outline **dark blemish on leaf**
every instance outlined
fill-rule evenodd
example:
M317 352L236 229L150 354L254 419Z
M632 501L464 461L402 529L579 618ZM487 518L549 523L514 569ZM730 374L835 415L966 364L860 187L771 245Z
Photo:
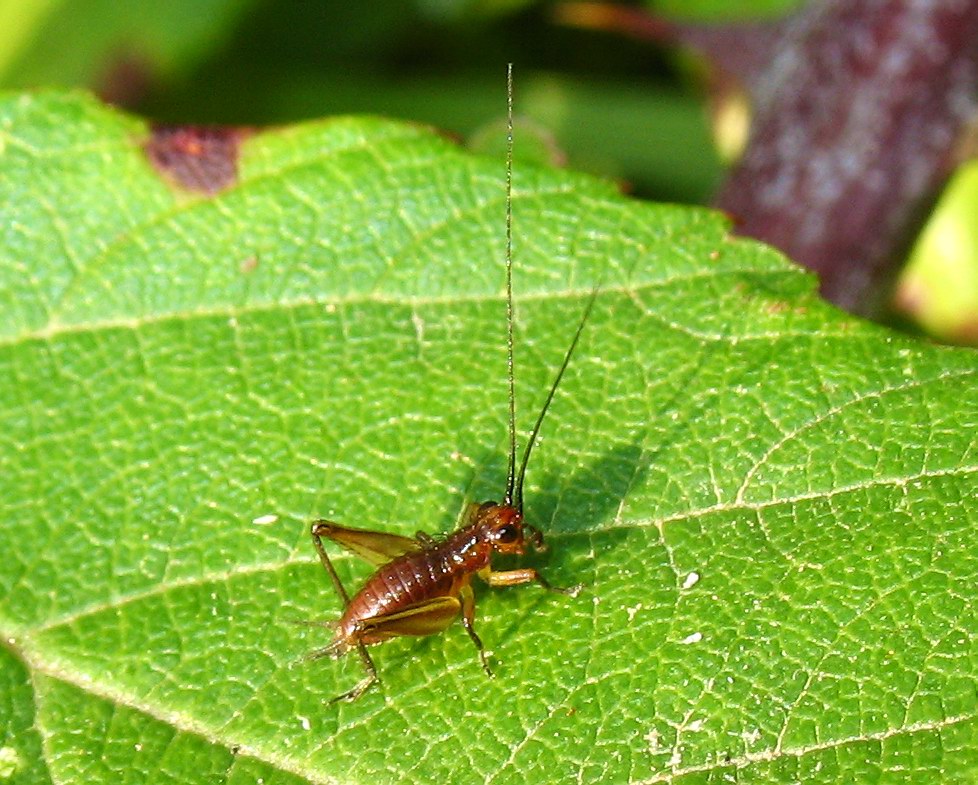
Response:
M239 144L250 133L244 129L196 126L155 126L146 145L146 152L153 165L171 181L188 190L209 194L214 194L234 184L237 179L237 165Z
M770 315L774 315L782 313L789 309L788 303L784 301L772 301L767 305L767 310Z
M256 270L259 264L259 260L257 256L253 255L246 258L240 262L239 268L242 274L248 275L249 274Z

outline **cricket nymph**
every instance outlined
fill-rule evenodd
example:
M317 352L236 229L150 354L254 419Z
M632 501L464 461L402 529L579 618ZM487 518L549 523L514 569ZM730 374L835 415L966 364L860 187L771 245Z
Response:
M473 574L490 572L490 558L493 551L522 554L524 550L522 517L515 508L488 502L471 508L472 521L442 540L419 543L420 549L408 552L379 569L353 598L339 622L339 637L348 649L358 641L368 645L381 642L394 636L390 632L372 625L371 620L417 604L433 596L461 596L467 590ZM400 624L397 634L410 634L414 624ZM418 626L422 635L429 634L430 621ZM462 608L464 614L466 602L463 595ZM474 606L470 602L469 617Z
M494 586L536 582L548 589L575 594L577 587L567 590L555 589L532 568L493 572L491 565L492 553L523 555L528 542L536 552L545 549L541 531L523 522L523 514L515 506L490 501L468 506L463 526L441 540L420 532L413 538L348 528L322 519L312 524L312 535L317 544L320 537L325 537L374 562L387 559L350 601L338 622L336 639L328 646L311 656L340 656L360 645L372 645L400 636L425 636L441 631L461 613L464 625L481 652L482 646L473 628L475 605L470 583L474 574ZM483 667L489 671L483 656Z
M533 446L593 307L599 289L592 290L577 327L525 445L521 460L517 463L517 449L512 268L512 65L507 71L506 246L506 340L509 392L509 450L506 483L502 501L468 505L457 530L440 539L418 531L414 538L340 525L323 519L313 522L310 533L322 564L345 608L335 626L338 632L330 645L310 653L310 658L337 657L356 649L367 675L352 689L333 700L355 700L377 680L377 671L365 647L403 636L425 636L444 631L458 616L478 651L485 672L492 676L481 641L474 628L475 600L471 580L476 575L493 587L536 583L545 589L575 596L581 587L555 588L531 567L494 571L491 562L493 553L523 555L528 542L536 551L544 549L541 531L524 523L524 481ZM373 565L375 572L352 598L344 587L324 546L324 540L332 541Z

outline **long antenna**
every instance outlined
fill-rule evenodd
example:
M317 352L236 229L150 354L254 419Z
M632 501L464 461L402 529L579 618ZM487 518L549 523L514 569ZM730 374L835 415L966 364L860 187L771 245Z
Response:
M506 164L506 263L507 332L509 399L509 459L506 491L503 502L507 507L513 503L516 468L516 411L514 357L514 317L512 275L512 180L513 158L513 63L508 63L507 68L507 141ZM519 484L519 494L520 500L522 495L522 478ZM518 506L522 509L522 502Z
M526 469L531 452L545 416L554 397L563 375L568 366L579 339L593 307L599 288L595 287L591 294L574 336L552 385L531 433L522 458L515 490L515 507L521 514L523 510L523 488Z

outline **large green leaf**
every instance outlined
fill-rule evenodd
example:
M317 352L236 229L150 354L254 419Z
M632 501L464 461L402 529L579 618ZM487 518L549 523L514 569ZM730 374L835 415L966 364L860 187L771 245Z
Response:
M810 279L758 244L731 239L721 218L705 211L635 203L592 179L520 164L514 194L520 425L527 430L593 285L603 288L530 467L527 515L546 532L552 551L533 560L555 584L586 583L576 600L527 588L478 592L478 628L492 653L497 679L488 682L460 625L429 639L395 641L375 650L383 684L352 705L326 702L360 678L357 660L302 662L302 654L329 641L330 630L292 622L335 618L340 608L307 538L314 516L401 533L448 529L467 500L499 497L505 472L504 183L502 163L471 156L423 129L379 120L338 120L253 136L241 145L237 180L216 196L196 195L155 171L144 152L145 126L78 96L7 96L0 107L0 336L0 727L0 776L23 782L623 782L971 781L978 770L978 619L972 598L978 575L976 354L923 345L845 317L818 301ZM369 570L338 555L339 570L351 586Z

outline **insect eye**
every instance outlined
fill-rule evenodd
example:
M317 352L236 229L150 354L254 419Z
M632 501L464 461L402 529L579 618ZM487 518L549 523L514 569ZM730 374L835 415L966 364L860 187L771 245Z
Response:
M502 544L510 544L516 541L519 537L519 531L517 527L511 524L505 524L497 530L495 539Z

